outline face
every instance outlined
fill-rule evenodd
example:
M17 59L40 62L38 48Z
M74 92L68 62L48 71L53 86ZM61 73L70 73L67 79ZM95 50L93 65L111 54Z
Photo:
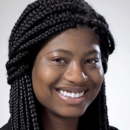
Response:
M67 118L76 118L81 116L96 97L100 89L101 85L103 81L104 74L101 59L101 55L99 42L98 38L94 32L90 29L86 27L86 28L69 29L61 33L49 40L46 44L40 51L38 54L32 70L32 79L34 92L38 100L43 107L43 112L47 113L51 115L52 114L62 117Z

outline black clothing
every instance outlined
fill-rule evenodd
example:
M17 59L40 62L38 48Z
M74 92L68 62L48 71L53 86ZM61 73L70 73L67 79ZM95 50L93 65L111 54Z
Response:
M10 121L8 123L1 128L0 129L1 130L11 130L11 126ZM119 130L117 128L110 126L110 130Z
M0 129L1 130L11 130L11 125L10 120L8 123L1 128Z

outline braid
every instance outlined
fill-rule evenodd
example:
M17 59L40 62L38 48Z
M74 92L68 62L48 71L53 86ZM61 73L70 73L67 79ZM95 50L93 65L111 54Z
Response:
M15 130L16 129L24 130L26 129L28 130L33 129L34 126L35 130L39 130L38 126L37 115L34 103L34 97L32 88L31 83L31 81L28 76L25 75L24 77L21 77L13 83L11 90L10 104L11 120L11 128ZM32 122L33 126L30 125ZM19 90L18 92L18 88L19 86Z
M66 23L58 25L57 25L54 27L44 32L44 34L42 34L35 38L30 40L30 41L23 45L24 46L18 47L20 48L16 51L21 51L27 49L31 46L35 45L36 42L40 42L44 39L46 39L52 34L55 32L55 33L66 28L73 27L74 26L73 23L68 23L64 24Z
M20 91L19 96L19 114L21 118L20 119L20 128L24 130L25 128L26 130L25 124L25 120L24 107L23 93L23 88L22 79L19 79L19 93Z
M101 52L103 69L105 74L107 70L107 64L109 55L112 53L115 48L114 40L112 35L109 30L109 27L104 17L97 13L88 3L83 0L38 0L33 3L27 6L13 28L10 36L9 43L9 60L6 64L7 71L8 77L8 82L11 86L10 93L10 100L11 126L11 130L40 130L40 124L38 118L37 107L38 101L37 101L33 91L31 77L31 73L36 56L39 51L45 42L49 38L57 33L61 32L66 29L71 28L76 28L77 25L86 26L90 27L98 35L100 43ZM105 83L103 82L101 89L98 95L92 104L88 108L84 114L80 117L79 124L79 129L81 130L82 127L86 128L86 122L88 122L87 129L114 130L114 128L109 128L109 125L107 113L106 99L105 90Z
M28 75L25 75L24 79L25 77L25 82L27 86L25 87L27 87L28 99L30 112L32 120L34 130L39 130L38 123L37 115L34 101L34 93L33 92L31 80L29 76Z
M103 117L104 115L104 119L105 129L108 130L109 130L109 125L108 118L107 109L106 102L106 98L105 87L105 83L103 83L104 85L103 90L102 94L103 92L103 98L102 96L103 100L102 102L104 103L102 103L104 112Z
M12 43L14 39L15 37L16 39L16 32L18 28L20 25L21 23L22 25L22 21L28 14L28 13L38 6L38 2L35 2L27 6L26 10L24 10L24 11L15 24L14 28L12 30L9 41L10 45L9 43L9 49L11 49ZM35 5L35 6L34 7L34 5Z
M23 74L28 68L28 65L23 65L19 67L17 71L13 73L9 78L8 76L8 82L10 85L13 81L15 79L19 76Z
M14 117L13 110L13 103L14 97L13 99L14 93L14 83L13 83L11 88L10 91L10 101L9 99L10 106L10 110L11 116L10 114L11 118L11 128L13 128L13 115Z
M22 77L23 91L24 105L25 109L24 107L25 111L25 117L27 126L26 127L27 130L30 130L30 125L31 127L30 122L30 116L29 105L27 97L27 91L26 86L25 79L26 78Z
M98 96L99 100L98 101L99 106L98 104L98 115L99 113L98 117L99 123L99 128L102 128L101 130L103 129L103 127L104 122L103 117L102 104L101 105L102 99L102 94L103 90L102 92L103 87L102 86Z
M11 120L11 125L13 129L18 129L19 127L19 116L18 103L19 102L18 99L18 93L19 95L18 90L18 84L17 79L15 83L14 81L14 83L11 90L12 92L12 94L10 98L12 98L11 107L10 105L12 113L11 114L12 119Z
M98 102L99 106L99 116L98 114L99 120L99 128L103 128L100 130L109 130L109 125L107 113L106 101L105 88L105 82L103 82L101 89L99 93L99 101L98 99L99 103Z
M38 36L35 34L38 34L39 38L40 37L39 35L44 31L46 31L46 32L44 33L47 35L46 33L49 32L49 30L45 30L51 27L57 25L55 24L59 24L63 22L75 21L82 21L79 19L82 19L77 17L77 20L76 19L75 17L71 16L64 15L61 20L60 18L59 20L59 17L57 16L53 19L54 18L49 18L51 19L44 21L46 22L43 22L40 24L36 26L28 32L24 33L26 34L22 36L19 40L19 44L16 48L16 45L13 49L14 52L18 47L19 47L21 43L25 42L30 39L32 38L30 37L33 37ZM42 36L44 40L45 38L43 37L45 37L43 33L41 36L41 38ZM53 27L51 30L50 28L50 32L52 29L53 31ZM61 26L63 27L62 23ZM28 43L28 45L30 41L31 42L30 40ZM35 38L38 39L38 37ZM56 26L55 28L57 28ZM18 49L17 51L19 51Z
M45 16L49 15L58 11L64 11L66 9L66 10L70 10L75 11L75 10L79 11L76 13L81 12L83 12L83 10L78 10L76 9L81 9L79 7L74 4L72 7L72 3L67 5L67 3L63 4L58 4L54 6L56 7L50 6L50 10L49 8L47 12L46 10L40 10L40 15L38 11L33 10L26 19L25 18L23 22L16 32L14 41L13 41L14 46L9 46L11 47L9 55L11 59L11 55L16 54L16 52L15 52L19 46L20 46L24 39L27 40L24 38L28 38L30 37L26 36L27 34L23 37L24 33L27 33L27 31L30 30L31 36L32 38L33 36L32 34L33 32L34 31L29 29L34 27L35 31L34 29L35 36L37 34L39 34L39 32L35 32L37 28L36 26L40 23L39 22L40 19L42 23L42 25L39 25L40 29L40 32L45 31L44 28L47 29L53 25L51 25L55 19L54 18L55 14L52 16L51 20L53 21L50 21L50 18L49 18ZM75 20L75 17L71 16L71 17L69 20L67 17L69 16L69 12L67 16L66 15L66 19L67 19L70 21L72 21L73 20L78 22L79 20L80 22L80 18L78 16L77 20ZM60 20L59 21L59 23L63 22L63 20L66 24L66 20L65 21L63 18L63 14L60 14L60 16L58 16L57 21ZM46 19L45 23L46 23L44 26L44 19ZM62 19L60 19L58 18L62 17ZM51 9L55 9L55 11L53 10ZM56 22L56 23L57 25L58 23ZM66 5L66 8L65 7Z

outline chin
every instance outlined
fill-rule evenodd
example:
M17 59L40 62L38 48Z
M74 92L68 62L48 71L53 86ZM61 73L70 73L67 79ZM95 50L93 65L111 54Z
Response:
M86 110L86 108L82 109L83 108L75 108L71 109L67 110L67 109L61 112L58 112L58 115L64 118L71 118L69 119L74 118L78 118L84 114Z

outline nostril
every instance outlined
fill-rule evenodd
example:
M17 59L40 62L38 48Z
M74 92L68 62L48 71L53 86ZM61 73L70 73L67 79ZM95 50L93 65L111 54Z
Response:
M73 66L71 65L64 74L63 76L64 78L65 79L70 82L76 84L80 86L82 84L87 81L88 77L82 69L81 66L77 65L76 66L76 62Z

